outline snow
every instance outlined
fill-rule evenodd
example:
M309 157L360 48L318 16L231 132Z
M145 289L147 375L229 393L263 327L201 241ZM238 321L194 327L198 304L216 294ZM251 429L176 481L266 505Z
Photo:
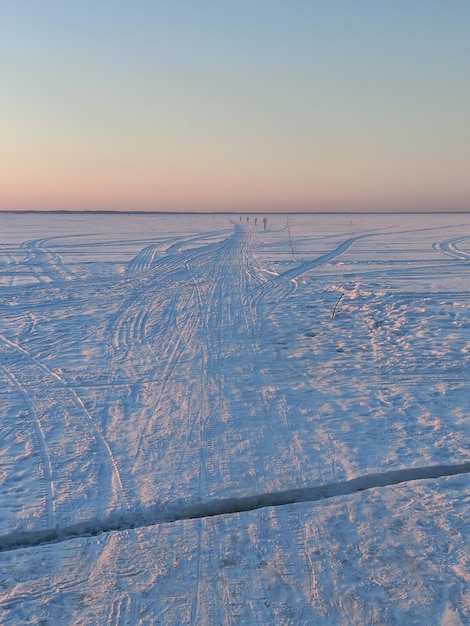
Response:
M212 215L0 213L0 623L10 624L470 624L469 475L470 423L468 417L470 218L468 214L352 215L269 215L265 229L262 216Z

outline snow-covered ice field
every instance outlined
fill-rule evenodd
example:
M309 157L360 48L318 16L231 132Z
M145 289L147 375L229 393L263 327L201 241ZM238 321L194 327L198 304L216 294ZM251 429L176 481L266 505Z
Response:
M268 215L266 229L261 215L22 214L0 214L0 623L10 625L124 624L355 625L376 624L470 625L470 215Z

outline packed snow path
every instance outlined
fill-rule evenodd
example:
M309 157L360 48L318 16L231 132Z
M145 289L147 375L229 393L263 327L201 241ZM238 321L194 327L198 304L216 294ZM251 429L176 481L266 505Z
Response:
M24 604L29 587L17 586L9 571L42 590L35 562L78 545L76 569L85 557L90 574L74 583L57 570L59 596L65 598L72 588L89 597L86 580L95 577L104 560L114 564L124 594L112 594L107 581L83 614L90 616L107 597L108 623L273 623L386 623L396 611L397 623L415 614L392 594L380 608L370 596L364 605L359 588L341 597L339 547L321 547L319 527L309 524L309 511L354 507L376 501L375 492L419 494L407 502L424 525L428 515L441 515L441 494L464 484L469 465L468 382L469 354L467 236L462 235L462 224L401 227L324 224L318 216L288 234L282 223L268 229L225 221L216 227L209 216L181 235L175 216L167 232L132 231L139 218L105 217L119 226L109 235L109 223L95 218L96 235L79 235L72 226L57 224L57 236L33 231L29 239L0 243L0 369L2 468L0 531L4 584L10 591L0 601L11 624L65 618L80 624L80 608L72 602L60 615L52 610L45 590ZM258 551L264 531L282 544L280 519L295 528L295 540L253 566L252 583L263 603L257 602L231 565L229 579L222 576L219 600L206 591L210 580L221 573L201 551L211 536L223 562L243 563L243 555L227 556L226 539L213 530L231 522L236 533L247 524L251 546ZM467 616L465 570L467 553L453 536L461 556L439 570L442 580L451 581L460 600L441 600L442 623ZM167 556L158 569L177 576L182 602L145 600L145 593L162 593L162 580L155 586L137 572L153 567L144 555L135 560L145 544L152 555L159 545ZM183 584L179 567L186 531L192 538L190 576ZM285 609L267 592L274 570L278 575ZM453 524L464 518L469 504L455 496ZM146 581L136 602L130 580ZM316 565L312 545L331 555ZM391 529L399 512L381 512ZM120 545L115 561L109 552L114 536ZM401 589L395 576L380 588ZM433 537L412 535L425 546ZM329 602L328 593L340 593L337 603ZM161 226L162 216L147 222ZM267 518L266 532L257 526ZM434 495L428 502L426 484Z

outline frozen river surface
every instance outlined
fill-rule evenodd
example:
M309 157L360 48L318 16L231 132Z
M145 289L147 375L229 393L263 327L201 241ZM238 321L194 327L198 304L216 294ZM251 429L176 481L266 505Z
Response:
M470 314L470 215L279 215L1 214L0 222L0 623L9 625L268 624L314 625L412 624L456 626L470 624Z

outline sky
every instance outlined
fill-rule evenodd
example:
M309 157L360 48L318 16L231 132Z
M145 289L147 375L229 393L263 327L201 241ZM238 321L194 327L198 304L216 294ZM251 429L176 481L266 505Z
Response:
M0 0L0 210L296 211L470 211L470 2L466 0L115 0Z

